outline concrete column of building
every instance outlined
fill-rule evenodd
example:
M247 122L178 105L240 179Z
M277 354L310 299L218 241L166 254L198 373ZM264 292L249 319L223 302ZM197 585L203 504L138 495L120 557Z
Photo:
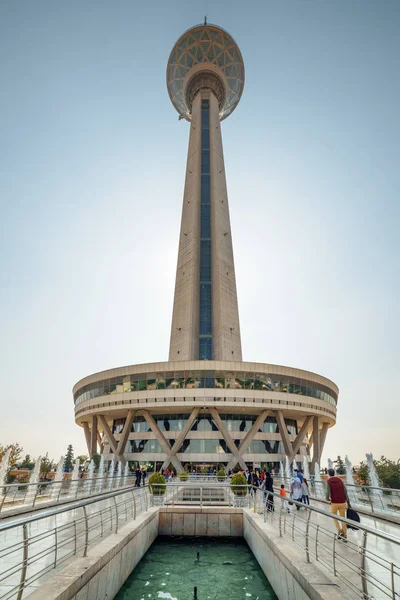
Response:
M242 361L242 354L239 315L231 229L226 179L218 101L215 95L210 91L210 169L211 191L211 259L212 281L212 338L213 350L212 355L214 360Z
M90 457L97 453L97 430L98 420L96 415L93 415L92 420L91 436L91 440Z
M199 220L200 216L201 170L201 106L199 101L194 104L191 121L183 202L177 266L171 331L169 355L169 361L186 360L196 360L199 356L199 295L200 239Z
M315 464L319 462L320 458L320 444L319 423L319 419L316 415L313 418L313 435L312 433L313 441L313 453L312 457L311 466L313 472L315 468Z
M292 444L292 452L294 458L298 452L303 441L308 431L308 429L312 420L312 416L307 416L304 421L297 436Z
M102 427L105 436L109 442L110 448L114 455L116 460L118 458L125 467L126 460L123 454L118 455L118 443L115 438L107 422L105 417L103 415L99 415L98 417Z
M120 438L118 443L117 452L118 456L124 454L126 443L128 439L129 434L131 431L133 420L134 420L135 412L134 410L129 410L127 415L123 429L121 433Z
M277 422L278 428L283 444L286 456L291 460L293 460L293 456L292 447L289 435L287 429L282 410L278 410L274 412Z
M142 410L142 414L154 433L162 448L166 455L167 456L171 456L171 462L178 473L184 471L182 464L179 460L176 455L172 455L171 451L171 447L151 414L148 410Z
M89 456L91 453L91 434L89 424L89 423L85 421L84 420L83 425L85 436L88 452Z
M320 464L325 443L327 434L329 428L329 424L327 423L323 423L320 433L319 451L318 462Z
M161 470L167 468L170 462L172 462L172 457L175 457L181 446L192 426L199 413L199 408L194 408L189 416L184 428L180 433L174 443L168 455L164 461L162 465Z
M233 440L220 417L220 416L216 408L210 408L210 413L214 421L228 446L232 453L232 457L229 462L229 464L234 462L234 467L238 463L244 469L248 468L243 458L240 456L239 451Z
M268 410L264 410L258 416L251 428L246 434L246 435L240 443L238 449L238 453L241 458L243 458L243 454L245 454L247 450L259 429L264 422L266 418L272 412ZM226 468L227 472L235 467L237 460L236 456L230 460Z

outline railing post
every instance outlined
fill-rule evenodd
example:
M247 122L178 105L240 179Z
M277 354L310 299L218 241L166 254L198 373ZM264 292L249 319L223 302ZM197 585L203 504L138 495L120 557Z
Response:
M282 512L283 508L282 507L279 513L279 533L280 537L283 537L282 532Z
M396 598L395 584L394 571L394 565L395 564L391 563L391 582L392 596L392 600L395 600Z
M373 502L370 495L369 488L367 487L366 489L369 503L371 507L371 512L374 513L374 509Z
M136 503L134 490L132 489L133 508L133 519L136 520Z
M73 522L74 528L74 555L76 555L77 549L77 532L76 521L75 517Z
M85 541L84 552L83 556L86 557L87 555L88 546L89 540L89 535L88 518L86 508L86 506L83 506L84 517L85 521Z
M295 520L297 511L297 507L296 510L293 514L292 527L292 541L296 540L295 539L294 533L295 529Z
M40 486L40 484L36 484L36 490L35 495L33 501L32 507L36 506L35 505L35 504L38 494Z
M6 498L7 492L7 488L5 488L3 497L0 507L0 513L1 511Z
M202 508L203 504L203 493L202 495L203 489L201 485L200 490L200 505Z
M26 577L27 568L28 562L28 544L29 540L28 535L28 525L24 523L23 528L23 562L22 567L19 587L17 596L17 600L21 600L23 594Z
M336 576L336 546L337 534L334 534L333 541L333 568L334 576Z
M319 526L317 523L316 528L315 546L315 556L317 562L318 560L318 540Z
M59 489L57 499L57 503L58 503L60 498L62 487L62 480L59 485Z
M116 515L116 522L115 533L118 533L118 507L116 498L115 496L113 497L115 509Z
M363 535L361 551L361 561L360 570L362 587L363 597L368 600L368 591L366 573L366 554L367 536L367 532L364 530Z
M305 534L306 542L306 559L309 564L310 562L309 541L309 533L310 521L312 512L310 511L309 510L306 526L306 530Z
M54 568L56 568L57 564L57 558L58 542L57 529L57 525L56 521L57 519L55 515L55 525L54 530L55 540L54 559Z

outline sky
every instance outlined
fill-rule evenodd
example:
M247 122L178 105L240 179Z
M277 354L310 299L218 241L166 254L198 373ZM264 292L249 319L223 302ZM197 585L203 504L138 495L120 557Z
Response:
M245 61L246 79L241 103L222 126L231 218L244 360L286 365L318 372L340 386L337 423L328 433L323 460L346 454L357 464L368 451L397 460L400 456L397 378L399 374L399 109L400 4L398 0L273 0L193 2L73 0L69 2L6 0L0 4L0 273L1 364L0 444L18 441L31 456L46 453L57 460L71 442L77 455L87 452L83 432L74 422L72 387L83 376L112 367L167 360L189 127L171 106L165 83L166 63L174 43L185 30L205 19L226 29L236 39Z

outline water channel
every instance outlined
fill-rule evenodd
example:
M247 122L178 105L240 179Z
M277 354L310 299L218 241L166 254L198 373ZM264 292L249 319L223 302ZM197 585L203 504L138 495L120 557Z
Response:
M158 537L127 580L114 600L156 600L160 599L177 600L225 600L276 600L277 597L246 542L239 538L202 538L182 537L176 538ZM197 595L193 589L197 587Z

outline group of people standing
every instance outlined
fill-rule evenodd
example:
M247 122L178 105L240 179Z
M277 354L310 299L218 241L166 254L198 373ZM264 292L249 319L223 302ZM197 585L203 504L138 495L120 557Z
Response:
M303 503L305 506L310 504L309 497L309 488L307 480L303 475L302 472L295 469L293 473L293 476L290 481L290 495L292 499L299 503ZM300 505L296 503L296 509L300 510ZM281 491L284 487L281 486Z
M289 484L289 489L290 499L287 498L287 492L283 483L280 488L280 495L283 508L290 512L289 504L291 499L302 503L306 506L310 504L309 496L310 496L308 483L301 471L295 470ZM255 487L263 490L263 502L267 507L268 512L274 510L274 495L273 478L270 472L263 470L259 473L256 471L245 470L244 475L250 488L250 493L253 493ZM296 503L296 508L298 511L301 507Z
M140 469L142 468L138 467L135 470L135 474L136 478L135 483L135 487L140 487L142 483L143 487L144 486L146 485L146 481L147 473L145 469Z

